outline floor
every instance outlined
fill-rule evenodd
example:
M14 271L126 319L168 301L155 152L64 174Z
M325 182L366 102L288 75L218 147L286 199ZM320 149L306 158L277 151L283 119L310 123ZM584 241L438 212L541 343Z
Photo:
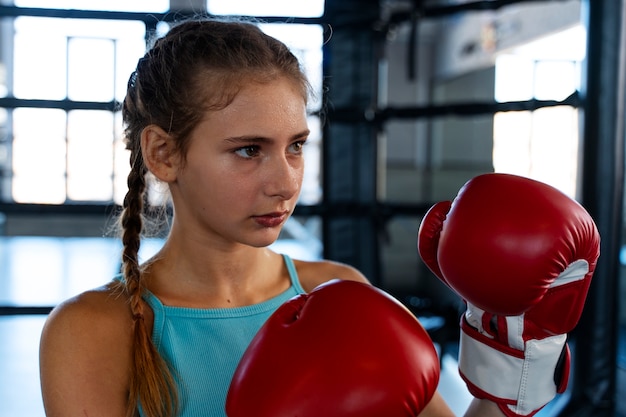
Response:
M107 283L119 267L118 262L119 245L115 240L100 238L47 238L25 237L7 238L0 238L0 306L10 306L20 308L54 306L63 300L84 290ZM38 369L38 347L41 330L46 318L45 314L26 315L16 314L12 315L0 315L0 417L44 417L40 392ZM458 375L456 359L447 353L443 358L439 390L457 416L461 416L472 398ZM145 258L158 249L161 242L149 239L143 247L139 257ZM283 241L276 249L298 256L301 249ZM549 407L536 416L549 415Z

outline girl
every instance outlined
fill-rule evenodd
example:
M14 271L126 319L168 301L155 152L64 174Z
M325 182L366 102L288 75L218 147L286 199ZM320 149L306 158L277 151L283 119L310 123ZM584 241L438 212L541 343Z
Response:
M224 416L224 404L230 380L241 355L262 323L283 302L335 277L366 282L365 276L349 266L328 261L314 262L295 261L268 250L296 205L303 177L303 149L308 135L306 108L309 86L297 60L285 45L268 36L251 23L214 21L188 21L173 28L140 61L130 79L122 111L131 166L121 219L123 248L121 276L106 286L82 294L61 304L52 312L42 333L40 366L43 397L47 417L90 416ZM147 182L152 177L168 186L174 214L164 247L152 258L140 266L138 259ZM438 394L422 414L430 416L453 416ZM498 415L492 403L476 401L477 415Z

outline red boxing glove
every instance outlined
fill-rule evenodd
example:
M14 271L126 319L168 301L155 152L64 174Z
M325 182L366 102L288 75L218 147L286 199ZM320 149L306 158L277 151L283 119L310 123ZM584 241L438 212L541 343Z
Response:
M418 250L423 260L434 273L467 302L467 310L461 321L461 340L459 356L459 370L473 396L493 400L507 416L531 416L566 388L569 371L569 352L566 342L567 333L578 323L599 253L599 234L591 217L581 205L551 186L526 178L505 174L485 174L472 179L464 185L453 202L442 202L433 206L424 217L418 235Z
M232 379L226 402L226 412L229 417L403 417L416 417L434 395L439 379L439 361L430 337L414 316L399 302L381 290L367 284L351 281L333 280L316 288L310 293L297 296L280 307L261 328L246 351Z

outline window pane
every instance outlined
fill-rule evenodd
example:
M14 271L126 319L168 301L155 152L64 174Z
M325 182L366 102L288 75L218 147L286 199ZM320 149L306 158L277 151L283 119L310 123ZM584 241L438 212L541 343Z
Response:
M15 97L26 99L48 99L59 100L65 98L66 94L66 38L56 31L51 31L44 27L36 28L36 22L28 18L16 18L15 25L14 70L13 74L14 80L13 92ZM35 36L35 30L42 30L47 36Z
M531 164L530 156L532 133L532 112L528 111L522 111L520 112L508 112L496 113L494 116L494 139L493 154L494 168L496 172L506 172L522 176L527 175L528 169Z
M500 56L496 59L495 74L495 100L499 102L531 100L533 98L534 86L534 62L526 57L510 54L505 54Z
M91 10L116 11L141 12L166 12L169 8L169 0L135 0L131 1L125 0L92 0L88 1L82 0L14 0L15 5L19 7L32 7L43 8L66 9Z
M113 163L113 135L114 131L113 114L105 111L72 111L68 113L67 156L67 188L68 198L72 200L95 201L111 201L113 189L111 180Z
M26 109L20 108L14 110L14 136L12 160L13 172L13 199L20 203L63 203L65 199L65 162L66 146L65 142L66 114L63 110L49 109Z
M207 8L209 13L217 15L236 15L259 16L277 16L300 17L319 17L323 15L324 9L324 0L309 0L305 1L281 0L274 0L270 2L254 0L207 0Z
M542 61L537 63L535 69L536 73L535 78L535 97L540 100L563 100L576 91L580 83L580 67L579 63L572 61Z
M114 81L115 43L109 39L85 38L69 38L68 43L68 98L77 101L111 101L114 97Z

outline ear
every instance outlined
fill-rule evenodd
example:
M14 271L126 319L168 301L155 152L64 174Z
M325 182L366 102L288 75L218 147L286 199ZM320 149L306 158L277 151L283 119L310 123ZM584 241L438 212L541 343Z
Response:
M177 154L174 142L174 138L157 125L149 125L142 131L141 138L141 145L144 162L149 171L153 173L156 178L164 182L173 182L176 178L176 174L178 169L179 155Z

